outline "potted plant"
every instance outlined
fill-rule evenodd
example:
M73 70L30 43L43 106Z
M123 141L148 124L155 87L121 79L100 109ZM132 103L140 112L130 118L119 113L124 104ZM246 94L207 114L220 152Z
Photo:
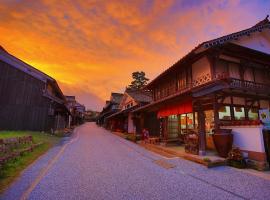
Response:
M240 150L238 147L233 147L231 151L229 152L227 160L229 166L230 166L242 169L245 168L246 168L246 164L245 159L244 159Z
M218 130L214 130L213 138L215 146L219 156L226 158L231 149L232 149L233 139L232 129L216 129Z

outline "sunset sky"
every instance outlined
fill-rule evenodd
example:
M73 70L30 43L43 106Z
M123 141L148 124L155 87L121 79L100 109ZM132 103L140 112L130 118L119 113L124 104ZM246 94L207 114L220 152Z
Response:
M66 95L73 95L88 108L95 110L101 110L105 100L109 98L111 91L122 92L131 80L131 72L140 70L145 71L148 78L152 79L179 59L201 42L252 26L260 20L264 19L270 12L270 0L143 0L114 0L69 0L0 0L0 45L12 54L55 78Z

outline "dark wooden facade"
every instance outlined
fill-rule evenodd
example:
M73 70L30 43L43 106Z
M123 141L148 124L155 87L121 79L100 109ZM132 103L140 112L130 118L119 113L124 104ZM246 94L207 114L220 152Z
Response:
M45 79L38 78L31 74L31 69L33 73L37 73L37 70L29 66L24 68L24 71L13 66L5 61L0 59L0 130L22 130L45 131L53 131L64 128L66 127L69 114L64 104L64 99L59 88L54 80L41 72L37 74ZM6 53L5 51L1 56L8 56L8 59L17 59ZM16 64L24 65L27 65L20 60L16 60Z
M110 128L111 124L108 124L108 120L107 122L106 118L115 113L119 111L119 105L121 100L123 96L123 94L119 93L111 93L110 100L106 101L105 105L97 118L96 124L97 122L97 124L106 128Z

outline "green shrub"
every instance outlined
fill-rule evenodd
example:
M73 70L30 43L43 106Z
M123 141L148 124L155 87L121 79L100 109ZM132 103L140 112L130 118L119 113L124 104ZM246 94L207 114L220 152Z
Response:
M127 134L126 137L126 139L131 141L136 142L136 135L132 134Z
M212 162L210 161L212 160L206 157L202 159L204 160L203 161L208 163Z

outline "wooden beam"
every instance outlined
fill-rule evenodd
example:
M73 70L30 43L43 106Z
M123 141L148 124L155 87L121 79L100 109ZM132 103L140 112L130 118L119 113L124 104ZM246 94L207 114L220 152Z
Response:
M167 140L168 138L168 117L166 117L165 116L163 125L163 129L164 133L163 131L164 136L164 139Z
M181 133L181 115L177 115L178 125L178 135L182 134Z
M230 108L231 116L231 120L235 120L234 113L234 109L232 105L234 104L232 95L230 98L231 98L231 104Z

